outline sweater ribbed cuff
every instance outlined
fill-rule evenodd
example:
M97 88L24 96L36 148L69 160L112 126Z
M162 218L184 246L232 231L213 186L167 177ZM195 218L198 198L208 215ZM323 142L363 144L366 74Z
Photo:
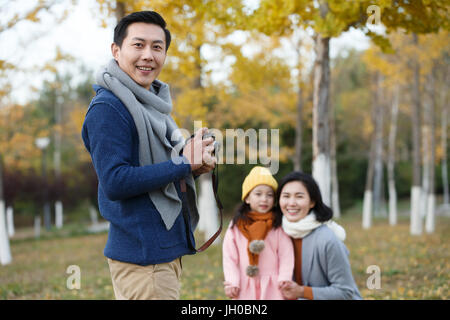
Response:
M313 300L314 299L313 294L312 287L306 286L304 286L304 298L309 300Z

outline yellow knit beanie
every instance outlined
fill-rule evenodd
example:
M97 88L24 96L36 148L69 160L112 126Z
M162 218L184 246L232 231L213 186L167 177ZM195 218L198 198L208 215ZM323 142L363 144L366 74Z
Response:
M270 186L276 192L278 185L277 181L273 177L269 169L264 167L259 166L255 166L250 172L244 180L242 187L242 200L244 200L250 191L255 187L262 184Z

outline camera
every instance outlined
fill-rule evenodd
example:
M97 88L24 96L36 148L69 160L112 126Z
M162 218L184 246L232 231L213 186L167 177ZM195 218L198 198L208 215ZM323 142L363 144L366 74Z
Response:
M214 141L213 140L213 144L214 150L212 151L212 155L215 156L217 155L220 148L220 144L219 142L215 140L215 137L213 133L207 132L202 136L202 140L204 140L210 137L212 137Z

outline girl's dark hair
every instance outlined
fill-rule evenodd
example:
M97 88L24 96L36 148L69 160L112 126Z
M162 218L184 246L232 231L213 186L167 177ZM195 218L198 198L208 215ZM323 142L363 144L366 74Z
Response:
M280 198L283 187L288 183L294 181L298 181L302 183L306 188L311 200L316 205L309 211L314 210L318 222L323 222L327 221L331 219L333 215L332 209L323 203L321 193L317 183L314 178L310 175L299 171L293 171L282 178L279 184L277 192L276 197L277 202L279 203ZM280 214L282 214L281 209L278 204L276 210Z
M243 201L242 203L236 211L235 215L233 218L232 222L232 226L236 225L239 220L248 221L249 219L248 214L251 210L250 205ZM273 225L272 223L272 228L275 229L281 226L282 222L282 213L274 209L272 211L274 218Z
M140 22L158 25L162 28L165 34L166 46L165 50L167 51L170 45L171 40L171 36L170 32L166 27L166 23L164 19L157 12L151 11L141 11L132 13L122 18L117 25L114 30L114 43L120 47L122 46L123 41L127 35L127 29L130 24Z

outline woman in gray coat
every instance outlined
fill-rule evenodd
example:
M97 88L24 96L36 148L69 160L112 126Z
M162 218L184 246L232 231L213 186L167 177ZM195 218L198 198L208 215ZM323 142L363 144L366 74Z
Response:
M282 225L283 229L293 240L295 251L295 258L294 281L281 286L282 293L286 299L331 299L335 300L342 299L362 299L352 275L348 257L349 253L343 242L345 238L345 230L339 225L331 220L333 214L331 209L323 203L319 187L311 175L296 171L288 174L281 181L277 192L278 208L283 214L283 220Z

